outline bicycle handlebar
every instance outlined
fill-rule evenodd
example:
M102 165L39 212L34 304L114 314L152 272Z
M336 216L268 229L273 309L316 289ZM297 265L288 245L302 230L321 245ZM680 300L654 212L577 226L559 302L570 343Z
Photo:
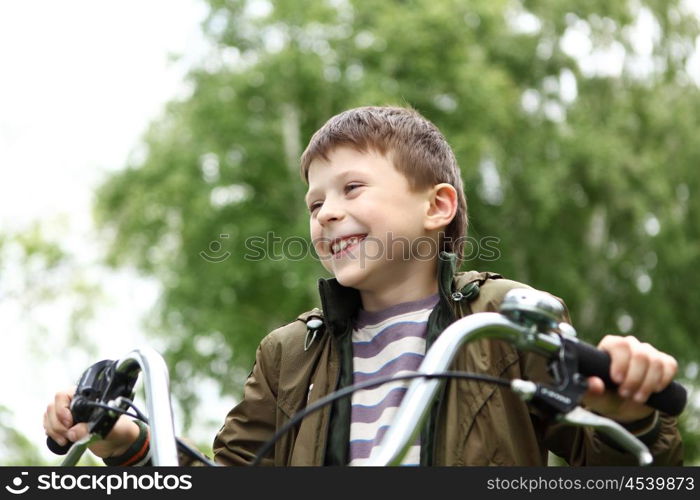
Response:
M580 372L585 375L596 376L602 379L608 389L614 390L619 386L610 378L610 368L611 360L609 354L577 339L564 337L563 341L569 344L578 354ZM673 380L666 388L659 392L651 394L645 404L672 416L678 416L683 410L687 401L687 393L684 387Z
M570 325L560 323L563 316L563 307L550 296L534 290L516 289L506 294L501 309L501 313L486 312L469 315L456 321L446 328L428 351L418 370L419 373L430 374L446 371L459 349L465 343L484 338L509 341L520 350L538 353L550 359L556 359L569 348L582 358L577 370L583 375L593 375L601 377L607 384L611 382L609 375L610 359L608 354L574 338L575 330ZM426 416L442 381L435 379L416 379L410 385L394 418L394 423L388 430L377 453L366 465L379 466L398 464L408 448L416 439L421 423ZM646 404L671 415L678 415L686 405L687 394L684 388L676 382L672 382L669 386L649 399ZM620 427L612 425L612 432L620 434L626 431Z
M161 355L150 347L147 346L135 349L116 362L107 360L109 364L114 363L114 381L120 377L131 382L132 387L140 371L143 372L145 392L151 432L150 448L152 465L178 466L178 462L176 442L169 393L169 377L167 367ZM67 466L75 465L84 451L93 439L86 439L61 446L49 437L47 441L48 447L56 454L68 454L61 465ZM101 419L92 414L88 422L90 433L102 436L108 434L118 415L109 415L112 419L111 424L99 425ZM98 363L86 371L81 378L82 383L90 373L92 368L100 365ZM101 409L101 416L110 411ZM100 393L99 397L109 396ZM104 403L116 402L112 400Z
M178 466L177 446L170 399L169 376L167 366L161 355L150 347L142 347L131 352L117 363L117 372L142 371L144 376L144 385L151 432L152 436L150 445L153 465Z
M428 351L416 375L444 375L462 344L482 338L507 341L518 349L544 355L550 362L550 368L557 367L564 373L553 373L555 380L566 382L553 391L533 383L516 379L511 382L511 388L524 399L539 398L554 416L572 424L593 426L609 434L626 448L636 454L642 463L650 463L651 456L645 446L618 424L604 417L598 417L577 406L586 385L575 374L599 376L609 389L617 387L610 378L610 355L576 339L574 327L562 322L563 307L549 295L526 289L515 289L506 294L499 313L492 312L478 313L461 318L447 327ZM95 392L91 384L86 382L83 396L89 401L99 399L116 411L102 408L99 412L87 412L84 406L82 415L88 415L90 435L78 442L61 447L49 437L46 442L55 453L71 447L63 465L75 465L86 448L95 440L108 434L117 418L118 408L123 402L125 392L131 392L139 372L143 372L146 397L151 426L151 453L153 465L178 465L177 448L170 402L168 370L162 357L149 346L134 350L116 362L107 360L94 365L83 374L81 381L97 381L95 387L104 382L99 366L108 365L114 376L106 385L113 391ZM417 378L410 385L377 454L366 465L397 465L408 448L414 441L444 378ZM674 416L681 413L687 401L687 391L675 381L662 391L651 396L645 404ZM558 401L547 401L546 395L555 391Z

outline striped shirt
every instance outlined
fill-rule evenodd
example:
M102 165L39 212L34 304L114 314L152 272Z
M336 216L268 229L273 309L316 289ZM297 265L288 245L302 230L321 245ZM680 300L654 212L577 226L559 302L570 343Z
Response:
M352 334L354 383L385 376L405 374L417 371L425 354L425 340L428 318L438 301L438 293L424 299L395 305L381 311L371 312L360 310ZM377 450L385 433L390 425L411 380L401 380L354 392L351 400L350 465L364 465ZM407 465L420 465L420 441L411 447L402 464Z

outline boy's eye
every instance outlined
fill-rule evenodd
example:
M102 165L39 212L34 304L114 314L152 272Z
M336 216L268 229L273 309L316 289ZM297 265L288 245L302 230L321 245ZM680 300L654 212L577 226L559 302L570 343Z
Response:
M355 189L364 186L360 183L348 183L344 188L344 192L347 194ZM318 201L310 204L308 207L309 212L312 214L317 210L323 205L323 201Z

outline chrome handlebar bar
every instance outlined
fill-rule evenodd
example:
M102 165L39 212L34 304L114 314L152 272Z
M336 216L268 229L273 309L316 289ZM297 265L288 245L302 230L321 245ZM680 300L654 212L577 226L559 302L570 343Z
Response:
M465 317L449 325L436 340L427 353L418 370L419 373L430 374L446 371L461 346L467 342L483 338L508 340L515 343L528 334L528 330L498 313L477 313ZM381 447L376 456L371 459L367 465L372 466L398 465L403 457L415 440L420 429L420 425L427 415L431 404L444 381L437 379L416 379L410 385L394 418L394 422L384 436Z

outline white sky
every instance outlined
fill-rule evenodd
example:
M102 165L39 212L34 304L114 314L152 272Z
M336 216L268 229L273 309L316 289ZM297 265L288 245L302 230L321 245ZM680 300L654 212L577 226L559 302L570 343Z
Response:
M149 122L158 116L165 102L185 91L183 80L186 70L207 51L199 26L207 11L202 2L195 0L52 1L3 0L0 4L0 232L21 229L34 220L48 221L49 225L103 289L107 299L89 330L90 337L101 346L100 357L121 357L143 339L141 319L158 295L158 286L127 271L111 273L90 266L99 259L100 243L93 231L91 212L93 191L107 173L123 167ZM5 355L0 367L0 403L14 410L14 425L36 443L45 441L40 421L46 405L56 390L71 385L86 366L97 359L68 360L60 349L65 343L67 306L33 310L29 319L9 299L0 295L0 348ZM30 326L32 322L49 326L48 334L43 338ZM3 278L12 279L13 269L3 268ZM214 408L220 421L227 410ZM212 438L217 427L210 427L206 439ZM183 56L173 63L170 54ZM55 456L46 451L47 460L55 460Z
M0 209L4 222L7 217L21 221L58 212L78 213L86 207L90 193L85 187L94 185L104 170L120 168L150 119L157 115L164 101L177 93L186 64L168 64L167 53L196 54L203 47L198 25L205 12L203 7L193 0L168 2L164 0L104 2L71 0L67 2L10 0L0 3L0 61L2 72L0 83L0 167L5 177L10 172L9 182L0 183Z

